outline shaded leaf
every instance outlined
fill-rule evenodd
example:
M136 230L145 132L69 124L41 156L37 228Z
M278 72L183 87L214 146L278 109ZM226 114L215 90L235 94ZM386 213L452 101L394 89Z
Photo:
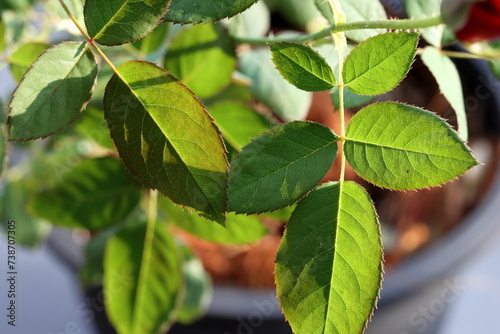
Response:
M277 294L284 314L295 333L362 333L376 303L381 283L382 269L382 250L379 225L373 204L365 190L354 182L330 182L313 191L299 203L288 223L276 257L276 272Z
M236 155L231 164L229 183L229 209L238 213L257 213L275 210L292 204L303 196L319 183L331 166L337 154L337 142L338 138L331 130L320 124L311 122L297 121L276 126L244 147L240 153Z
M242 12L258 1L256 0L228 0L206 1L178 0L173 0L165 16L164 19L171 22L184 24L193 23L206 23L218 21L222 19L234 16Z
M130 171L143 183L149 187L155 188L178 204L189 207L209 219L223 223L227 200L225 188L227 183L227 163L224 146L217 129L201 103L196 99L192 92L165 70L146 62L132 61L119 66L108 84L104 98L105 114L113 140L121 157Z
M180 32L171 43L166 57L164 66L175 76L179 78L185 85L195 92L198 97L203 98L209 97L217 93L229 84L231 79L231 75L236 66L236 58L234 48L230 38L227 32L223 26L216 24L209 24L205 25L197 25Z
M229 21L229 29L231 36L246 37L262 37L266 35L270 28L270 12L266 5L263 1L258 1L247 10L233 17Z
M117 45L131 42L137 40L150 32L158 25L159 21L167 11L167 7L171 0L109 0L105 1L97 0L86 0L84 10L84 14L85 24L89 34L97 43L104 45Z
M328 24L332 25L335 23L334 14L327 0L314 0L316 6L324 18L327 20Z
M177 226L180 228L201 239L221 244L247 244L257 241L263 237L268 233L268 229L263 224L257 216L236 215L233 213L228 213L226 219L226 226L224 227L201 217L187 212L181 208L172 204L170 200L164 198L159 200L160 208L164 213L168 222Z
M180 250L182 252L184 281L186 286L185 291L185 295L183 299L182 306L177 314L176 321L183 324L190 324L202 317L206 312L210 303L212 295L212 282L210 277L204 268L202 263L189 248L181 245Z
M439 86L441 92L449 102L455 111L457 116L458 130L461 138L466 141L468 137L467 119L461 82L458 71L455 65L449 57L443 54L437 49L433 47L426 47L421 56L423 62L429 69L435 78Z
M105 231L105 232L91 238L84 247L84 255L85 261L79 272L79 276L81 281L86 288L97 287L101 287L103 282L104 272L104 255L108 240L111 238L116 231Z
M400 33L387 33L375 36L368 39L361 43L350 52L345 61L343 75L345 85L353 92L362 95L378 95L389 91L398 85L408 72L415 57L419 35L415 33L398 32Z
M420 19L421 18L427 18L441 15L441 8L442 0L404 0L404 5L406 12L410 18ZM428 42L432 45L437 47L441 45L443 38L445 28L444 24L437 26L421 29L422 37Z
M270 45L274 63L281 74L286 80L301 90L310 91L323 91L331 88L337 83L331 68L323 57L317 51L306 45L296 43L282 42L276 43Z
M366 104L372 100L373 100L373 96L363 95L359 95L350 91L347 87L344 87L344 100L343 100L345 108L354 108ZM336 109L340 109L340 100L339 91L338 87L333 87L330 91L332 102Z
M22 78L25 73L30 67L33 62L49 47L47 44L39 43L32 42L21 45L9 58L10 68L11 73L14 79L19 82Z
M150 33L143 38L139 40L132 43L135 48L140 51L141 54L146 55L156 51L163 45L168 34L169 30L169 26L166 24L160 24Z
M241 103L237 102L226 101L217 103L210 107L209 110L210 115L215 119L215 123L221 131L224 139L234 150L239 152L243 146L247 145L250 141L263 133L274 125L270 119L251 108Z
M500 59L490 59L492 60L488 60L488 64L490 68L490 69L497 79L500 80Z
M108 127L105 119L104 118L104 111L93 107L89 106L85 111L75 127L76 131L87 138L92 140L102 146L109 149L114 150L115 146L111 139Z
M266 47L252 50L241 55L238 63L240 71L252 80L252 84L250 88L255 97L268 106L277 116L286 121L299 120L305 118L311 104L312 98L312 94L301 90L286 82L276 70L271 58L271 53Z
M105 302L107 314L111 322L119 334L137 334L165 332L172 322L173 313L180 303L183 288L180 257L174 240L165 227L157 224L148 230L147 226L143 221L133 224L128 224L109 240L105 251L104 268L104 278Z
M341 7L345 14L347 22L380 20L387 20L387 15L380 1L366 0L350 1L352 0L339 0ZM346 31L346 36L351 39L358 42L362 41L377 34L384 33L387 29L357 29L359 30Z
M41 55L26 74L23 80L14 93L10 105L11 109L8 122L10 126L10 140L27 140L45 137L62 130L78 117L90 98L97 76L97 65L94 57L87 43L75 43L69 42L54 46Z
M137 205L140 199L141 189L119 161L112 158L85 159L70 171L63 175L61 180L52 188L36 195L30 203L31 210L37 215L52 222L53 224L70 227L79 227L93 230L100 229L122 222L125 218Z
M381 187L400 190L408 190L436 186L455 178L477 164L466 145L460 139L455 131L442 119L430 112L419 108L392 102L384 102L367 106L357 113L351 120L347 128L346 139L344 148L347 160L354 170L363 178Z

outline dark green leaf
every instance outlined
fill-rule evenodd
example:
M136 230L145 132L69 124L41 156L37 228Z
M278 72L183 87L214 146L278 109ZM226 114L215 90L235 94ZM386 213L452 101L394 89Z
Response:
M31 65L49 46L47 44L39 43L31 42L33 43L27 43L22 45L10 56L9 60L11 73L14 79L19 82L22 78Z
M337 142L338 138L331 130L320 124L311 122L297 121L276 126L244 147L242 151L234 158L231 164L229 184L229 209L238 213L257 213L275 210L292 204L303 196L319 183L331 166L337 154Z
M0 0L0 10L6 9L19 10L25 10L35 2L35 0Z
M218 21L225 18L234 16L250 7L252 5L258 1L256 0L222 0L212 1L172 0L172 2L167 13L164 18L165 20L177 23L187 24L192 23L205 23Z
M250 88L255 97L269 107L271 111L283 120L288 121L304 119L306 116L312 101L312 94L298 89L284 80L276 70L271 58L271 52L265 48L260 48L246 52L240 56L238 65L241 72L252 80L252 84Z
M76 125L76 130L82 135L92 140L102 146L109 149L114 150L115 148L114 144L111 139L108 127L105 119L104 118L104 111L90 106L84 111L82 116Z
M111 132L111 136L121 157L129 169L138 179L149 187L155 188L178 204L189 207L211 220L223 223L227 204L227 197L225 189L227 184L227 161L225 155L225 149L217 129L201 103L195 97L192 92L165 70L146 62L130 61L118 67L117 74L112 77L106 89L104 100L106 118Z
M459 73L453 61L447 56L443 54L437 49L433 47L426 47L421 56L423 62L429 69L435 78L439 86L441 92L449 102L455 111L457 116L458 130L461 138L466 141L468 137L467 118L462 87Z
M276 272L277 294L284 314L295 333L362 333L375 306L381 284L382 268L382 250L379 225L373 204L363 188L353 182L332 182L322 186L300 201L288 223L276 257Z
M9 115L10 135L10 140L29 140L48 136L65 128L78 117L90 98L97 77L97 65L94 57L87 43L62 43L47 50L32 66L14 93L10 106L11 110Z
M86 0L84 11L85 22L89 35L97 42L103 45L117 45L131 42L137 40L150 32L158 25L159 21L167 11L167 7L171 0L109 0L105 1L97 0Z
M387 33L375 36L368 39L361 43L350 52L345 61L343 73L344 82L349 89L355 93L362 95L377 95L390 91L402 81L410 68L417 50L418 34L414 33L398 32L400 33Z
M171 43L166 57L164 66L168 70L175 76L179 78L183 83L195 92L198 97L203 98L209 97L215 94L228 85L231 79L231 75L236 66L236 61L234 48L230 38L223 26L216 24L209 24L205 25L197 25L181 31Z
M98 287L102 286L104 274L104 255L108 240L111 238L114 232L107 231L91 238L85 246L84 251L85 260L84 264L80 270L80 278L84 286L88 288L91 287Z
M148 229L144 222L127 225L109 240L105 253L104 268L104 276L105 302L107 314L111 322L119 334L137 334L165 332L172 323L174 311L180 306L183 286L180 257L174 240L163 225L156 225Z
M226 228L220 225L198 216L185 211L181 208L172 204L170 200L164 198L159 201L161 209L164 213L168 222L177 226L193 235L205 240L221 244L247 244L257 241L263 237L268 233L268 229L263 224L258 217L254 216L240 215L236 215L233 213L228 213L226 220Z
M471 154L469 149L462 141L454 130L442 119L430 112L419 108L392 102L384 102L367 106L356 114L351 120L348 126L344 148L348 162L359 175L369 181L381 187L400 190L408 190L436 186L453 179L478 164Z
M109 158L86 159L69 172L63 175L61 181L52 188L36 195L31 204L31 208L34 213L50 221L54 224L71 227L79 227L89 229L101 229L122 222L125 218L138 204L140 197L140 188L123 166L117 159Z
M322 91L330 89L337 83L331 68L323 57L317 51L306 45L296 43L282 42L270 45L274 63L281 74L285 79L298 88L307 91Z
M228 101L217 103L209 108L209 113L215 120L216 125L218 126L222 133L223 137L228 144L238 152L254 138L260 135L274 125L270 119L251 108L241 103Z
M177 315L176 321L183 324L190 324L202 317L206 312L210 303L212 295L212 282L209 275L205 270L202 263L187 246L182 246L180 250L182 251L184 279L186 287L185 290L185 294L182 305Z

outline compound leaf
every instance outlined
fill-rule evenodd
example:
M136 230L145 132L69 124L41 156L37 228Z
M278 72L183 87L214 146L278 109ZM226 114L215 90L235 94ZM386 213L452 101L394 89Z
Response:
M332 69L321 55L317 51L306 45L296 43L284 42L276 43L270 45L274 63L281 74L284 78L299 89L307 91L322 91L330 89L336 84L336 81Z
M151 63L138 61L131 61L117 67L116 73L108 83L104 98L105 114L110 130L111 136L121 157L130 171L143 183L149 187L155 188L178 204L190 207L207 218L223 224L227 200L226 190L227 180L227 163L224 146L218 130L202 105L192 92L165 70Z
M183 0L173 0L164 19L171 22L184 24L195 23L206 23L218 21L225 18L234 16L239 13L244 11L258 1L256 0L225 0L209 1L205 0L201 1Z
M109 240L105 250L104 263L104 282L106 310L111 322L119 334L164 333L172 323L172 314L180 306L183 288L182 275L182 266L175 241L168 232L165 226L157 224L152 228L148 229L146 223L141 221L128 224Z
M454 109L457 116L458 130L460 135L463 140L467 140L468 136L467 121L463 92L459 74L455 65L449 57L443 54L437 49L433 47L426 47L421 56L423 62L429 69L435 78L443 95L444 95Z
M78 117L90 98L97 76L97 63L87 43L78 43L68 42L54 46L41 55L26 74L14 93L10 105L11 109L8 122L10 126L10 140L29 140L48 136L65 128Z
M166 57L164 66L175 76L179 78L184 84L195 92L198 97L205 98L212 96L221 90L229 84L231 80L231 76L236 67L236 58L234 48L231 40L226 30L222 25L216 24L208 24L206 25L197 25L184 30L179 33L171 43Z
M343 72L344 83L353 92L362 95L378 95L389 91L396 87L410 69L412 63L417 50L417 43L420 36L416 33L412 33L401 32L397 33L386 33L372 37L362 42L350 52L345 61Z
M166 12L169 4L171 0L109 0L105 1L97 0L86 0L84 10L84 17L89 36L102 45L118 45L131 42L137 40L153 30L158 25L160 20Z
M60 182L50 189L37 194L30 203L31 210L40 217L49 220L54 224L69 227L76 227L94 230L104 228L122 222L126 217L137 205L140 199L141 189L139 185L125 169L119 160L111 158L85 159L70 171L62 176Z
M257 213L276 210L292 204L303 196L319 183L331 166L337 154L337 142L338 138L331 130L320 124L311 122L297 121L276 126L256 139L246 146L236 155L231 164L229 184L229 210L238 213Z
M24 74L29 68L32 63L49 47L47 44L39 43L32 42L21 45L9 58L10 70L12 75L15 80L19 82L22 78Z
M400 190L408 190L436 186L455 178L472 167L478 164L471 154L469 149L445 121L429 111L399 103L391 102L384 102L370 105L359 111L351 120L347 129L344 149L348 162L359 175L369 181L381 187Z
M373 204L365 190L354 182L330 182L315 190L299 202L288 223L276 256L276 274L277 294L284 313L294 332L303 334L316 333L362 333L376 303L381 283L382 269L382 250L379 225Z

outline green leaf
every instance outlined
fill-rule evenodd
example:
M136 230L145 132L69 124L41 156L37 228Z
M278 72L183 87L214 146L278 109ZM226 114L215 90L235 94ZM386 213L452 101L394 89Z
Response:
M231 36L248 37L256 38L265 36L268 32L270 28L270 12L269 10L263 1L258 1L247 10L233 17L229 21L229 31Z
M184 279L186 287L182 306L177 314L176 321L182 324L190 324L202 317L206 312L210 303L212 295L212 282L210 277L204 268L202 263L187 246L181 246L180 249L182 251Z
M0 14L0 53L2 53L4 51L5 47L5 25L2 19Z
M489 61L488 59L488 64L490 68L490 69L497 79L500 80L500 59L490 59Z
M217 93L229 84L231 80L231 75L236 67L236 58L234 48L230 38L227 32L223 26L216 24L208 24L206 25L197 25L181 31L171 43L166 57L164 66L175 76L179 78L187 87L191 89L201 98L207 98Z
M382 250L379 225L373 204L363 188L353 182L331 182L319 188L300 201L287 226L276 257L276 272L277 294L284 314L295 333L362 333L375 306L381 284L382 268Z
M69 42L54 46L41 55L26 74L14 93L10 105L11 109L8 122L10 126L10 140L29 140L48 136L65 128L78 117L90 98L97 76L97 63L87 43L75 43Z
M334 14L327 0L314 0L315 4L317 8L325 19L327 20L328 24L332 25L335 23Z
M441 8L442 0L404 0L404 6L407 13L410 18L420 19L423 18L427 18L441 15ZM445 24L423 29L421 29L422 36L426 41L432 45L437 47L441 45L445 28Z
M238 65L241 72L252 80L252 84L250 88L255 97L269 107L271 111L283 120L288 121L304 119L306 116L312 101L312 94L301 90L286 82L276 70L271 58L271 52L266 48L260 48L246 52L240 56Z
M400 33L387 33L375 36L368 39L361 43L350 52L345 61L343 72L344 83L353 92L362 95L378 95L389 91L396 87L405 76L409 70L416 54L419 35L415 33L398 32Z
M104 118L104 111L90 106L84 111L82 116L76 125L75 129L82 135L92 140L102 146L111 150L115 149L114 143L112 142L106 120Z
M306 45L296 43L282 42L276 43L270 45L274 63L281 74L286 80L301 90L310 91L322 91L330 89L337 83L331 68L323 57L317 51Z
M380 20L387 20L387 15L380 1L366 0L360 0L356 1L348 0L339 0L341 7L345 14L347 22ZM386 31L385 29L360 29L356 30L348 31L344 34L349 38L355 41L359 42Z
M0 123L0 179L1 179L7 167L8 156L7 151L7 136L8 138L7 129L5 125L5 124Z
M251 108L239 102L224 101L215 104L209 108L210 115L215 119L215 123L221 131L224 139L232 148L238 152L254 138L260 135L274 125L270 119Z
M455 65L449 57L443 54L437 49L433 47L426 47L421 56L424 63L429 69L435 78L439 86L441 92L449 102L455 111L457 117L458 127L458 131L462 140L466 141L468 137L467 119L461 82L458 71Z
M14 79L19 82L23 76L30 67L33 62L49 47L47 44L41 43L32 42L21 45L9 58L10 67L11 73Z
M122 222L126 217L138 204L141 192L136 182L117 159L109 158L85 159L72 170L63 175L59 183L52 188L36 195L33 199L30 206L32 211L37 215L52 222L53 224L70 227L79 227L93 230L100 229Z
M221 244L247 244L257 241L263 237L268 233L268 229L263 224L257 216L236 215L233 213L228 213L226 220L226 226L224 227L201 217L190 213L177 206L173 205L171 201L165 198L160 198L159 202L160 208L164 213L168 222L177 226L182 229L199 238L209 241Z
M209 219L223 223L227 204L227 197L225 189L227 184L227 162L221 137L211 118L191 91L165 70L147 62L132 61L119 66L108 84L104 98L105 114L113 140L121 157L132 174L149 187L155 188L178 204L189 207Z
M6 9L17 10L25 10L34 3L35 0L0 0L0 10Z
M344 108L354 108L366 104L372 100L373 100L373 96L361 95L352 92L346 87L344 87ZM337 110L340 109L340 100L339 91L338 87L333 87L330 91L332 102L334 106Z
M89 35L98 43L104 45L118 45L128 43L137 40L150 32L158 25L160 20L166 12L169 4L171 0L109 0L105 1L97 0L86 0L84 11L84 16L85 22Z
M132 43L132 45L144 55L149 54L158 50L164 43L169 31L169 24L161 24L157 27L150 33L143 38L139 40Z
M331 166L337 154L337 142L338 138L331 130L320 124L311 122L297 121L278 125L254 140L249 144L233 159L230 171L229 188L229 210L238 213L257 213L279 209L292 204L303 196L319 183Z
M206 23L218 21L222 19L234 16L242 12L258 1L256 0L228 0L206 1L178 0L173 0L164 18L165 20L177 23L185 24L194 23Z
M98 287L102 286L104 274L104 255L108 240L111 238L116 231L105 231L105 232L92 237L84 247L84 253L85 261L79 272L79 276L84 286L88 288L91 287Z
M474 166L478 164L471 154L469 149L460 139L457 134L445 121L429 111L399 103L389 102L371 104L358 112L351 120L347 129L344 147L347 160L354 170L363 178L381 187L400 190L409 190L440 185L455 178Z
M48 236L51 230L50 225L28 212L27 207L28 202L33 193L38 188L32 179L26 177L18 179L7 178L10 174L6 176L7 182L0 198L0 223L6 232L7 230L7 222L11 220L16 220L16 242L29 247L33 247L42 244Z
M168 232L165 226L157 224L148 229L144 222L127 225L109 240L105 253L104 268L104 278L105 302L107 314L111 322L119 334L137 334L165 332L172 323L172 316L175 310L180 304L183 288L180 257L174 239Z

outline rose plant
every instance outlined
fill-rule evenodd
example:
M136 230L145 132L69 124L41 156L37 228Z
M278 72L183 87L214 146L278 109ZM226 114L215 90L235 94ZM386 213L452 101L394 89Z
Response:
M268 30L264 3L253 0L142 0L76 1L58 3L73 24L64 40L51 44L17 42L8 1L3 3L0 51L10 55L6 60L19 83L9 104L8 119L1 124L0 166L6 166L6 142L36 141L27 149L42 151L22 167L2 168L7 184L3 195L2 218L12 214L12 208L26 205L31 215L61 226L89 230L93 237L86 249L88 260L81 275L85 282L103 281L106 311L118 333L160 333L177 321L190 322L200 315L205 305L202 286L208 284L193 253L172 233L173 226L210 241L232 244L255 242L267 232L258 215L296 205L289 219L276 258L276 293L286 318L295 333L362 333L379 298L383 269L383 255L378 217L368 193L359 184L344 179L347 163L364 179L380 187L405 191L437 186L452 180L478 164L466 144L467 126L458 72L448 56L469 57L473 55L443 50L450 28L465 42L498 37L499 1L473 3L467 23L459 27L444 22L446 5L436 0L404 1L409 19L389 19L379 1L313 0L300 2L313 17L304 27L310 31L264 36ZM434 75L442 92L457 112L458 132L433 112L398 102L366 103L368 97L392 91L405 77L418 53ZM330 90L339 107L339 134L318 123L303 121L311 92ZM320 184L335 159L340 159L340 178ZM350 106L365 105L346 125L344 120L347 101ZM491 24L486 31L475 22L486 17ZM281 1L267 1L267 6L279 6ZM268 113L255 111L264 105ZM32 221L30 227L36 229L39 223ZM418 48L423 37L426 47Z

